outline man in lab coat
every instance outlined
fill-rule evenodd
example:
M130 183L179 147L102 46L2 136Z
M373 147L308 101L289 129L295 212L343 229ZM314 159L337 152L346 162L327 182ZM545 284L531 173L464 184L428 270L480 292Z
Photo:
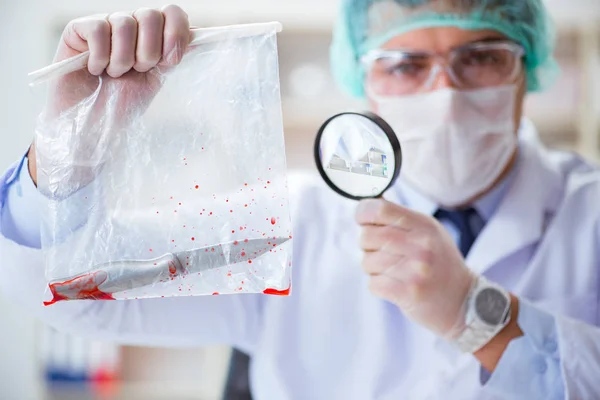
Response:
M49 307L42 306L45 283L40 247L38 201L45 201L35 188L35 146L1 178L0 283L4 292L53 326L74 333L130 344L169 346L191 346L225 342L252 354L251 379L255 399L587 399L600 398L600 172L573 154L549 151L539 143L533 126L521 118L524 93L540 89L553 65L549 27L541 0L424 0L370 1L344 0L332 50L334 74L345 89L369 99L372 108L393 126L403 145L405 157L401 181L388 194L388 199L356 203L339 197L320 183L307 179L292 187L294 232L294 288L292 297L250 295L106 302L100 301L65 302ZM117 79L135 78L159 64L177 65L189 40L188 16L178 7L168 6L159 11L149 9L78 19L68 25L59 44L56 61L91 50L87 71L92 75L106 74ZM78 74L53 96L53 106L64 104L65 94L82 83ZM131 79L132 94L141 80Z

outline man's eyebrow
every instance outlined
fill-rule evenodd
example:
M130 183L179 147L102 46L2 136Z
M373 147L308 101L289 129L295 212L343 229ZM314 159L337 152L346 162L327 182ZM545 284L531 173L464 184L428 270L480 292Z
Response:
M510 41L510 40L504 37L492 36L487 36L489 37L485 37L473 40L462 45L457 47L462 47L466 45L468 45L480 43L488 43L503 42Z

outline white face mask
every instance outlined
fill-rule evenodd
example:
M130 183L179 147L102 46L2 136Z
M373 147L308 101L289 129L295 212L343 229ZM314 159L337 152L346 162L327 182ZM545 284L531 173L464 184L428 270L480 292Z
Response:
M517 143L515 132L514 112L517 89L514 85L470 91L458 91L450 88L413 96L391 97L375 97L379 115L391 125L398 137L401 144L403 157L401 178L439 204L448 207L460 206L490 187L502 172L516 149Z

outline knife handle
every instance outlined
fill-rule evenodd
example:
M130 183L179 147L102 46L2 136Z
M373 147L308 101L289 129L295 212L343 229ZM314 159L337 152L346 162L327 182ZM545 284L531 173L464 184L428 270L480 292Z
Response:
M112 294L172 280L187 273L175 255L169 253L161 257L150 260L134 260L110 262L96 266L93 271L64 280L50 282L50 288L54 295L62 300L110 298Z

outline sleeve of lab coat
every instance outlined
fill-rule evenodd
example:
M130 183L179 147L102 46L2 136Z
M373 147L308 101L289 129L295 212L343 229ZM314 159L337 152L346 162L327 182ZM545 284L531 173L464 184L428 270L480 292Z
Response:
M260 328L260 309L263 296L255 295L241 295L152 299L124 301L68 301L46 307L42 305L47 284L45 280L39 233L40 209L44 200L33 184L23 156L21 161L10 168L4 176L0 177L0 290L18 306L22 306L46 323L60 330L98 339L116 341L124 344L179 347L221 343L234 345L246 351L251 352Z
M486 385L486 389L502 398L521 399L600 399L600 328L567 317L551 315L521 299L518 322L525 335L511 342L502 357L499 364Z

